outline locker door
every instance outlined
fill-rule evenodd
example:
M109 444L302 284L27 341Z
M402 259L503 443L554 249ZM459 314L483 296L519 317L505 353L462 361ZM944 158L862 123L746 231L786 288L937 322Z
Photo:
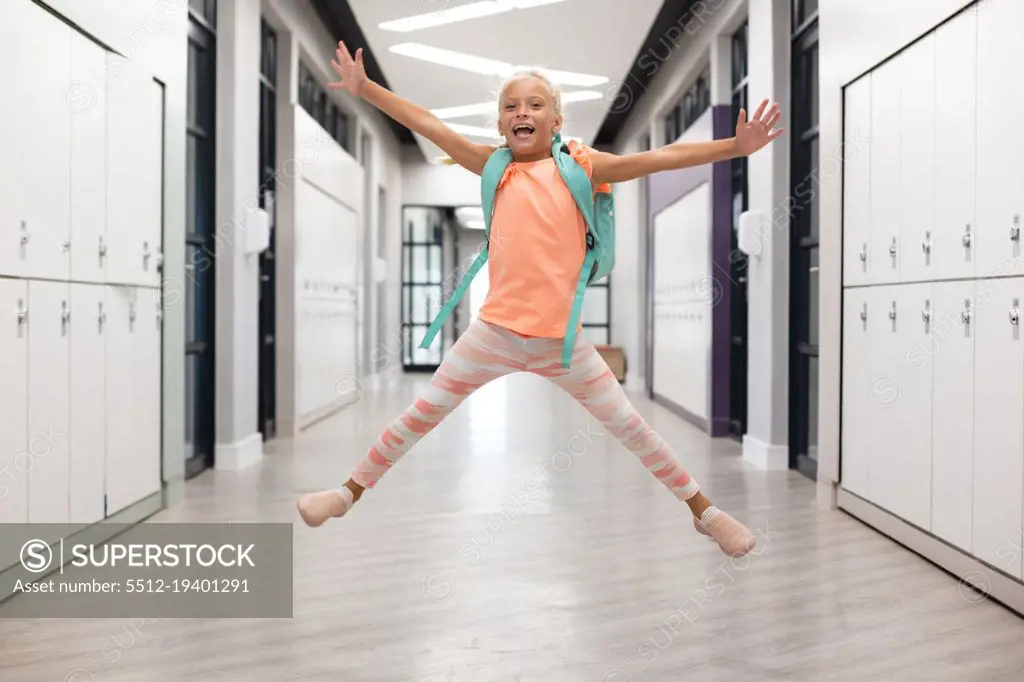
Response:
M142 132L138 140L139 154L143 157L142 164L138 169L141 213L138 222L140 233L137 239L141 239L142 267L140 283L149 286L158 286L161 278L160 271L162 260L163 180L163 130L164 126L163 103L163 87L150 77L140 84L140 105L144 112L141 124Z
M29 523L68 523L70 491L70 424L69 413L70 361L70 284L55 282L29 281L28 288L31 316L29 320L28 385L28 455L31 462L29 477Z
M106 153L107 241L107 281L111 283L136 285L144 283L144 267L153 260L144 258L143 244L148 238L147 180L150 171L144 167L149 162L148 143L153 123L146 118L152 116L152 110L146 106L152 80L138 64L136 60L126 60L108 53L107 60L106 113L107 119Z
M106 281L104 250L106 237L105 184L106 169L105 54L103 49L80 34L74 33L72 43L72 77L80 100L72 118L71 141L71 277L74 281L102 283Z
M885 487L883 495L886 508L904 520L925 530L929 530L931 518L932 464L932 408L933 362L929 354L933 287L931 283L901 285L892 289L892 298L895 302L896 317L887 321L892 331L885 355L893 365L893 373L900 386L899 397L884 416L889 439L875 452L884 453L884 459L878 470Z
M136 434L136 390L133 332L137 328L135 288L109 285L106 289L106 322L104 326L106 387L105 410L107 439L105 473L106 516L112 516L137 500L132 496L133 462L137 459Z
M105 300L105 287L97 285L71 284L71 343L70 416L71 430L70 453L71 461L70 522L86 524L101 521L104 517L103 508L106 450L105 338L104 333L106 309Z
M966 322L965 312L976 308L973 282L941 282L935 284L932 311L933 322L929 349L934 367L932 438L933 463L931 532L967 552L972 552L973 489L966 484L974 479L973 457L974 445L974 396L975 326Z
M0 155L0 276L20 276L23 271L23 259L28 256L22 243L24 234L20 227L22 220L26 219L21 167L26 156L27 140L13 132L23 130L27 111L23 106L0 106L0 130L4 131L3 151ZM20 100L28 88L29 75L22 66L21 61L26 42L22 33L29 11L36 11L29 0L10 0L4 4L4 17L0 24L0 83L4 84L6 102ZM0 462L6 456L8 462L12 451L0 452ZM4 307L5 316L9 309ZM5 318L0 324L7 324Z
M845 285L857 285L868 283L868 266L874 256L870 251L871 216L871 143L860 143L853 147L857 140L871 140L871 75L869 74L847 87L845 92L844 145L849 149L844 152L844 184L843 199L844 203L843 238L844 247L843 281Z
M27 405L28 399L27 368L28 337L27 320L28 293L26 283L20 280L0 279L0 368L4 377L0 384L0 523L28 523L28 474L31 468L27 453L28 447Z
M135 386L134 400L136 439L136 450L132 461L133 479L132 496L135 501L160 490L162 474L161 465L161 337L162 315L160 308L160 291L153 289L139 289L136 296L137 306L137 318L133 335L133 351Z
M978 27L977 184L978 243L976 272L980 276L997 276L1001 274L1023 274L1019 260L1024 254L1020 247L1021 231L1021 218L1024 214L1024 195L1021 191L1024 179L1021 161L1024 156L1024 132L1019 125L1006 125L1006 113L1024 111L1024 78L1004 78L1007 64L1019 63L1020 28L1024 25L1024 4L1018 0L987 0L977 14Z
M871 429L865 428L871 413L869 398L872 394L874 375L871 366L873 361L869 339L869 335L876 323L881 323L878 307L870 305L874 289L862 288L844 290L844 316L843 325L841 426L841 479L843 488L861 497L868 497L867 483L871 462L872 445L870 441Z
M928 35L906 50L901 59L901 115L900 132L901 146L900 169L901 174L900 233L898 244L900 281L921 281L931 279L929 244L932 240L935 223L934 211L935 135L936 103L935 76L936 65L935 56L936 45L934 35Z
M71 88L71 28L38 5L31 4L25 13L23 25L16 27L21 34L24 50L12 56L24 72L21 84L25 87L16 98L17 106L24 108L22 125L16 132L24 155L20 157L22 217L25 221L28 240L24 276L67 280L70 273L70 203L71 109L82 106ZM37 51L40 45L46 45L46 58L25 58Z
M934 207L930 242L931 270L933 279L969 278L975 276L977 218L975 212L976 167L975 163L977 114L976 101L977 77L977 12L963 12L936 30L936 83L934 176L935 180Z
M871 119L870 202L869 281L873 283L892 283L898 281L899 265L898 237L901 218L901 114L900 109L902 76L904 55L900 55L873 71L871 82Z
M974 448L973 533L973 554L1014 577L1022 578L1022 562L1018 546L1024 506L1024 430L1021 417L1024 412L1024 353L1018 314L1024 295L1024 278L984 280L979 282L976 297Z

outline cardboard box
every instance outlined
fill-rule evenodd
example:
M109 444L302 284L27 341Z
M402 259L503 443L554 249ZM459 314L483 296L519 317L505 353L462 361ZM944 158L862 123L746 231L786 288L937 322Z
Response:
M597 345L595 347L620 383L624 382L626 377L627 365L625 355L621 347L605 345Z

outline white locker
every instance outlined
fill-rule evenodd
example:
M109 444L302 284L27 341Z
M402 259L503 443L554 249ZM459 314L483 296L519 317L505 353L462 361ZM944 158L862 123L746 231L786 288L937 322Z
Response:
M931 530L936 536L969 553L972 549L973 510L974 446L974 396L975 326L968 317L976 307L974 282L939 282L934 285L930 351L934 368L932 403L932 507Z
M1021 249L1021 217L1024 213L1024 171L1021 163L1024 158L1024 129L1007 119L1024 109L1024 79L1007 76L1007 66L1019 63L1020 32L1024 24L1024 3L1019 0L985 0L977 14L978 27L977 150L977 205L978 235L976 275L984 277L1006 274L1024 274L1018 260L1024 253Z
M70 161L72 108L80 105L71 86L71 28L39 5L30 4L22 18L24 23L15 27L20 35L20 42L10 57L21 71L20 87L16 86L14 92L5 92L5 102L23 109L21 125L12 131L18 139L19 196L15 198L28 240L22 276L66 280L70 273ZM27 58L39 49L40 44L46 46L45 58ZM6 234L15 234L12 226L5 226ZM4 155L12 150L4 149Z
M136 499L158 492L161 488L162 416L161 382L162 368L161 343L162 312L160 304L161 296L160 289L140 289L137 294L137 316L133 338L133 355L135 384L134 403L136 426L136 450L133 466L134 475L133 488Z
M70 430L68 389L70 381L70 284L57 282L28 281L30 317L28 321L29 342L28 363L28 454L32 463L29 475L29 523L69 523L70 465Z
M28 385L27 381L28 357L28 332L27 328L28 294L26 282L20 280L0 279L0 363L3 379L0 383L0 523L28 523L28 473L32 470L28 455L27 420Z
M844 144L852 149L844 152L843 233L844 250L843 281L845 285L860 285L868 282L869 264L873 257L870 248L871 218L871 161L873 142L864 142L871 139L871 76L870 74L847 86L845 91ZM853 146L857 140L862 141Z
M870 398L879 387L874 383L875 375L871 365L873 361L869 336L876 324L882 324L877 305L868 309L876 288L857 288L844 290L843 348L842 353L842 377L843 395L841 409L842 416L841 453L841 477L843 488L863 498L868 498L868 483L872 451L871 430L863 428L872 413Z
M136 426L134 412L136 387L134 378L133 333L135 326L135 289L129 287L111 286L106 289L106 318L104 327L106 388L105 403L106 433L111 434L106 443L105 475L106 515L111 516L136 501L131 492L132 463L136 456L135 430Z
M160 88L137 62L107 54L108 68L106 107L106 130L107 281L114 284L155 285L159 280L156 267L159 254L159 245L162 189L159 185L162 177L162 97Z
M871 480L880 490L878 495L886 509L919 528L929 530L931 518L932 428L933 361L929 354L932 304L932 283L915 283L886 288L890 307L887 313L886 326L888 337L878 349L891 366L890 370L899 388L898 398L878 417L884 428L878 431L887 435L875 450L878 475Z
M21 276L27 245L22 243L24 234L20 227L21 221L25 219L22 189L23 185L21 169L24 159L25 140L14 132L23 129L25 111L22 106L0 106L0 130L5 131L3 151L0 155L0 276ZM22 26L27 23L26 16L32 8L29 0L9 0L4 6L4 19L0 23L0 83L4 84L5 102L20 100L27 88L25 81L29 78L21 63L25 39L22 33ZM12 452L0 452L0 463L9 460Z
M868 274L870 283L893 283L899 280L899 255L898 245L901 217L901 114L900 107L903 64L904 55L898 55L872 72L871 89L870 229Z
M70 457L71 484L70 489L70 523L85 524L101 521L104 517L104 498L106 447L105 332L106 322L105 287L101 285L71 284L71 297L70 422L71 426ZM120 434L113 434L113 439L117 439Z
M934 203L936 97L935 84L936 77L935 36L930 34L908 48L900 58L901 78L900 133L900 184L898 257L899 256L899 281L924 281L931 278L929 247L935 226Z
M977 111L977 13L962 12L936 30L934 165L935 187L930 239L931 277L937 279L972 278L975 274L975 236L977 225L975 211Z
M106 54L105 50L79 33L74 33L72 40L72 76L77 105L72 117L71 140L71 277L73 281L102 283L106 281L105 255L106 243L106 115L105 104Z
M974 475L973 484L973 553L980 559L1017 578L1023 577L1020 552L1010 550L1010 543L1019 540L1024 508L1024 354L1019 316L1024 296L1024 278L984 280L978 283L974 316L976 334L975 341Z

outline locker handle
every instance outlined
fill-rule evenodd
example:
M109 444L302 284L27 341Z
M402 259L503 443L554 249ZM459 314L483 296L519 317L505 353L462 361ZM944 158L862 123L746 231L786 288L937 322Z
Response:
M866 322L867 314L867 306L866 302L862 304L862 309L860 313L860 319L865 322Z
M894 300L888 313L889 319L895 321L897 312L896 303Z
M20 224L21 229L23 233L20 238L20 245L27 245L29 242L29 235L28 233L27 222L23 219Z
M62 245L62 248L64 252L69 252L71 248L71 241L69 240L65 240Z
M27 320L27 315L28 311L24 303L24 299L18 299L18 305L16 310L17 316L17 321L19 326L24 325Z
M929 323L931 315L930 308L930 301L926 300L924 304L924 307L922 311L922 318L925 323Z
M922 249L925 254L929 254L931 250L931 235L930 231L925 231L925 238L922 243Z
M970 324L971 318L971 311L970 309L971 305L969 300L964 300L963 304L963 309L960 317L961 321L965 324Z
M969 222L965 226L965 231L962 237L962 244L964 248L969 248L971 244L971 226Z
M102 266L103 260L107 253L107 248L104 241L104 238L101 234L99 237L99 248L98 246L100 266Z
M897 238L893 236L889 250L890 256L894 258L896 257L897 249Z
M1020 238L1020 215L1014 215L1013 220L1013 224L1010 231L1010 237L1011 241L1018 242Z
M859 255L859 257L862 262L866 262L867 258L867 246L865 242L863 245L862 243L862 249Z
M99 301L98 306L99 311L98 318L98 330L102 335L103 327L107 318L106 314L103 308L103 303Z
M67 301L62 301L61 308L62 306L61 323L61 335L66 337L67 330L67 326L70 320L70 312Z
M1019 299L1015 298L1013 301L1012 306L1009 312L1010 323L1016 327L1019 323Z

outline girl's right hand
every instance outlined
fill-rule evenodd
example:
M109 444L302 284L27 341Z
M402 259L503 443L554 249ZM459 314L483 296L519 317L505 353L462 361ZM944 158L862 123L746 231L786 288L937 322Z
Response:
M355 59L353 59L343 41L339 41L336 53L337 60L332 60L331 64L341 79L341 82L327 84L329 88L346 90L356 97L362 97L365 93L369 80L366 74L363 62L363 52L362 48L357 49Z

